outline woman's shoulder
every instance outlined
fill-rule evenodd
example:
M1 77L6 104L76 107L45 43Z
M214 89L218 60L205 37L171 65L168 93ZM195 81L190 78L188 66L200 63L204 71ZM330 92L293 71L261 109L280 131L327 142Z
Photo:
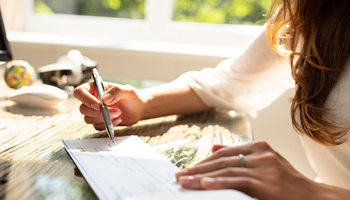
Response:
M330 113L333 121L348 124L350 123L350 105L349 101L350 97L350 87L349 89L350 83L350 56L343 71L341 74L336 84L329 95L325 103L325 107L330 109Z

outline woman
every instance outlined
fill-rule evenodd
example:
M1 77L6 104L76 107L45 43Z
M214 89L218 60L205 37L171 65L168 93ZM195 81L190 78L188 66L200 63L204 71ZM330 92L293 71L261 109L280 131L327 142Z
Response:
M259 199L346 199L350 197L350 149L348 127L350 120L349 86L350 76L348 70L350 66L350 0L275 0L272 4L267 24L264 30L238 59L229 59L222 62L214 69L205 69L199 72L187 72L171 83L140 91L128 85L108 84L103 100L111 109L112 124L130 125L136 123L138 120L171 114L180 114L213 109L232 109L244 111L253 115L260 109L264 108L288 88L295 87L296 92L292 102L291 113L294 127L300 134L310 163L323 183L319 183L309 179L298 172L282 157L264 142L255 142L236 147L229 147L214 145L212 149L213 154L192 168L184 170L176 174L176 178L184 188L201 189L237 189ZM103 130L104 126L99 104L93 84L89 83L77 88L74 92L75 97L83 103L79 109L85 116L86 123L93 124L96 129Z

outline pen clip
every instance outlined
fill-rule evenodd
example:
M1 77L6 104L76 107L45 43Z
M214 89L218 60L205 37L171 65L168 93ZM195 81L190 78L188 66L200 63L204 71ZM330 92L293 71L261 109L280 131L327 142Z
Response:
M103 105L102 100L101 98L105 91L105 87L104 87L102 79L99 75L96 69L95 68L92 70L92 74L93 78L97 93L97 95L102 105Z

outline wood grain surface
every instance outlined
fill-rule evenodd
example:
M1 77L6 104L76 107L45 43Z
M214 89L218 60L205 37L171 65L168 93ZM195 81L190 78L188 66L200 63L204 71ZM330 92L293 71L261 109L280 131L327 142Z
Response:
M0 199L98 199L84 179L74 174L74 164L66 153L61 140L107 137L105 130L101 132L94 130L92 126L84 123L83 116L78 112L79 102L71 97L60 107L48 109L32 108L20 106L11 101L6 99L6 95L11 91L1 79L0 84L0 122L7 124L7 129L0 131ZM115 136L136 134L181 169L190 166L209 155L212 144L237 145L241 144L252 139L250 126L247 116L241 113L208 111L194 114L177 116L175 115L141 121L133 126L127 127L115 127Z

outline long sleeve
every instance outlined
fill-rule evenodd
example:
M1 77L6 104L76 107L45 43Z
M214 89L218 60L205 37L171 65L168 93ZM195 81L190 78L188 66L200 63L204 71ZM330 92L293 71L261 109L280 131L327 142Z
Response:
M289 88L294 87L294 81L291 76L290 69L290 65L288 59L277 54L271 49L267 41L265 28L242 54L235 59L231 58L223 61L214 68L206 68L200 71L191 71L183 74L178 78L185 81L196 93L203 102L208 106L218 109L243 111L256 118L257 111L268 106L280 95Z

